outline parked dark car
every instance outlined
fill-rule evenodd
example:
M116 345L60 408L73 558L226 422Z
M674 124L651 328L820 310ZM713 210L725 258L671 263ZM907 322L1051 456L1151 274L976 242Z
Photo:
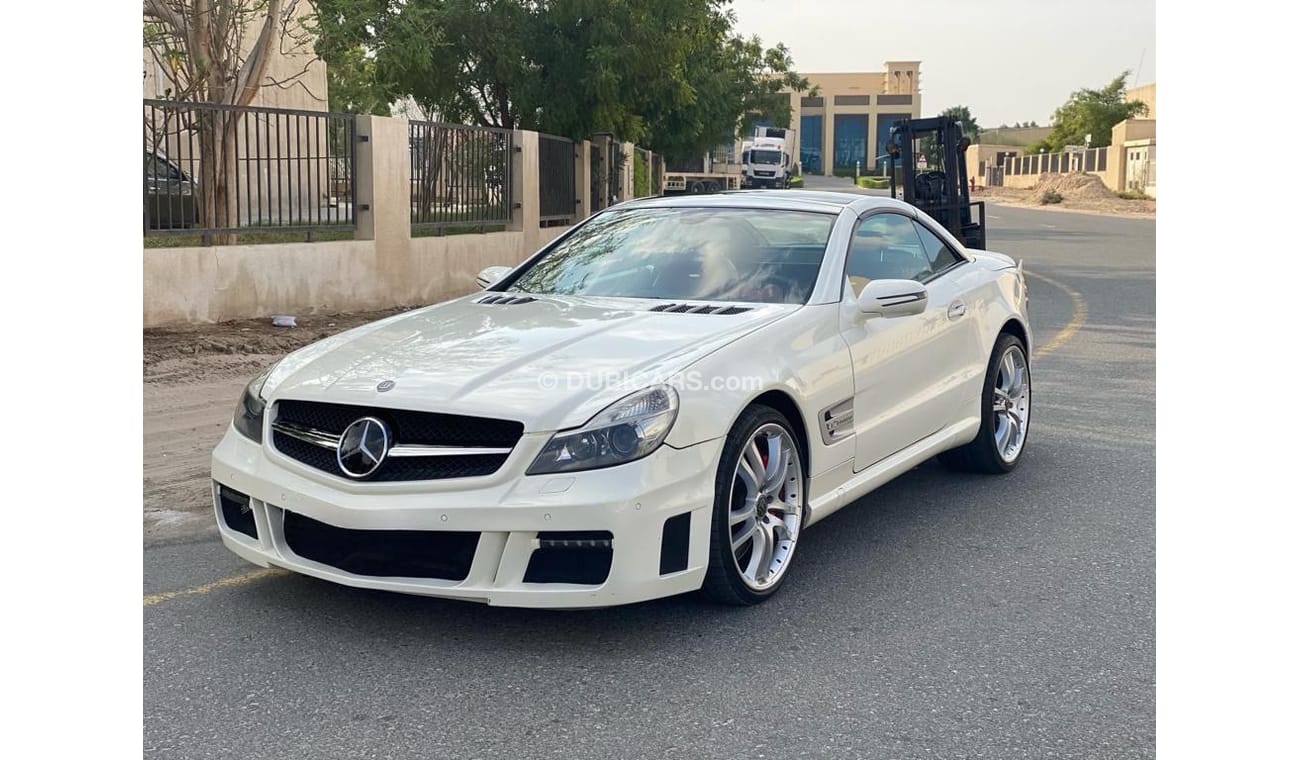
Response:
M162 155L146 151L144 155L144 203L147 229L160 230L196 227L198 216L194 182L179 166Z

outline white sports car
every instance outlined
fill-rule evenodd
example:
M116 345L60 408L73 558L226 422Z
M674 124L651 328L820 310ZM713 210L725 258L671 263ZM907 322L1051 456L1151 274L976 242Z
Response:
M249 384L211 461L216 516L225 546L248 560L353 586L516 606L569 608L621 604L698 590L723 603L752 605L773 595L790 572L804 529L930 457L964 470L1005 474L1023 457L1030 414L1030 344L1025 281L1020 267L1005 255L966 249L924 213L891 199L847 193L780 191L646 199L617 205L584 221L515 268L490 268L479 276L487 291L402 314L334 336L294 352Z

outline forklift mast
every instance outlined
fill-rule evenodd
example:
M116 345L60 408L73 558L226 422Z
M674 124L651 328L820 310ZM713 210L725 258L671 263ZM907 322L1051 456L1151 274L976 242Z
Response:
M970 140L963 135L960 122L950 117L939 117L899 120L890 130L887 146L889 165L891 197L901 199L923 211L948 230L968 248L985 249L985 213L983 201L971 203L965 155ZM918 162L923 156L919 146L928 137L933 138L934 154L940 164L936 167L918 167Z

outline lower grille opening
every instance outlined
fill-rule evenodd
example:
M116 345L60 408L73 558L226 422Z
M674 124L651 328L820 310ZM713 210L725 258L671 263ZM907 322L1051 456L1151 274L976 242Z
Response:
M524 578L525 583L562 583L586 585L598 585L604 583L608 577L612 563L612 534L608 531L554 531L538 533L539 547L532 553Z
M473 560L480 533L474 532L389 530L359 530L336 527L286 510L284 518L285 539L291 550L300 557L322 563L356 575L380 577L405 577L463 581L467 576Z
M256 539L258 538L254 515L252 511L249 496L217 483L218 499L224 524L230 529Z

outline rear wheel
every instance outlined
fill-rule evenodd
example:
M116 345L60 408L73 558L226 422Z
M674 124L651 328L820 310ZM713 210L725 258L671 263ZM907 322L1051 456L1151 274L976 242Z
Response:
M804 486L800 448L789 421L778 411L764 405L747 408L727 437L715 483L715 501L712 519L709 564L702 589L716 602L735 605L754 605L775 594L788 573L804 521Z
M1031 380L1026 350L1022 341L1014 335L1001 334L991 355L981 400L981 425L974 442L939 455L940 461L950 468L964 471L1002 474L1014 469L1023 453L1026 443L1030 418Z

